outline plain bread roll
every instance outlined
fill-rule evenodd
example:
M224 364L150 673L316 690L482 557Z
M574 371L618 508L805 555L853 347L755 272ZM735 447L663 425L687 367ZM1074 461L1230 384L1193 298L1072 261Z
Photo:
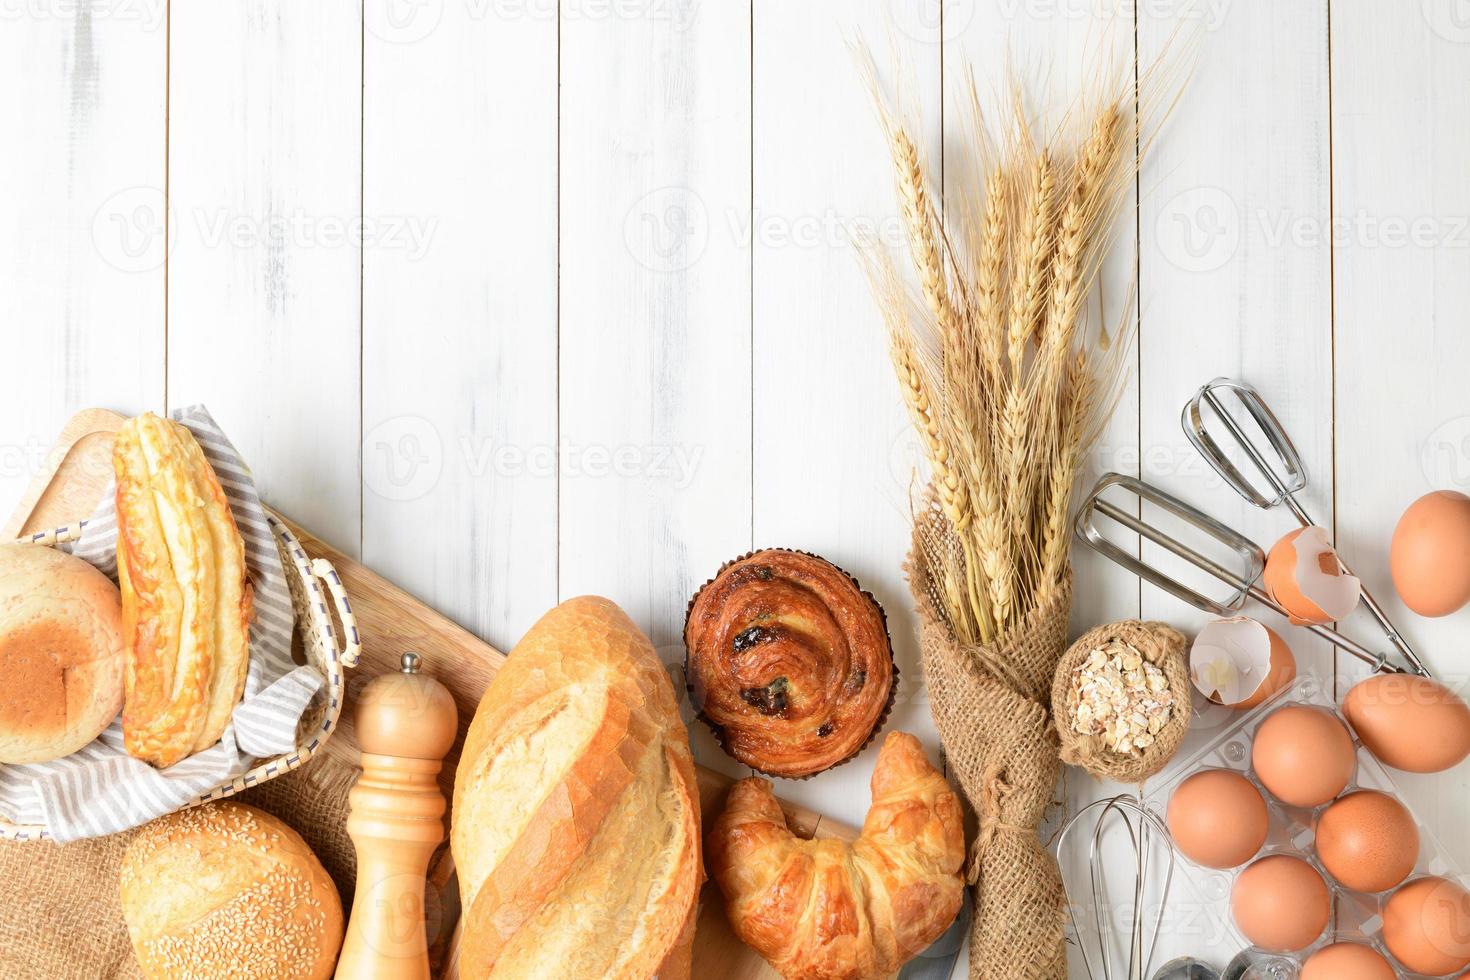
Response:
M118 588L105 575L83 560L49 547L28 543L0 544L0 764L39 763L69 755L95 739L118 716L123 700L125 661Z

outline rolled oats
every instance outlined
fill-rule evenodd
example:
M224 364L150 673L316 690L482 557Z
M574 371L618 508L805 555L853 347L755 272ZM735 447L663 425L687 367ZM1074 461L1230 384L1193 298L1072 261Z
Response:
M1136 755L1154 743L1155 737L1166 725L1173 711L1174 695L1163 672L1146 660L1138 650L1123 641L1115 639L1094 650L1074 669L1068 700L1070 728L1079 734L1099 737L1108 750L1125 755Z

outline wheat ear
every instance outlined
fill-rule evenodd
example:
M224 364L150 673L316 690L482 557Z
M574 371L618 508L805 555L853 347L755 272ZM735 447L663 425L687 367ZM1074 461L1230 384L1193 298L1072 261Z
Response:
M1045 286L1047 266L1051 258L1057 178L1055 167L1048 151L1042 147L1030 163L1024 216L1018 228L1017 251L1011 283L1008 328L1008 360L1013 381L1019 382L1026 344L1034 332L1046 298Z
M892 131L891 144L900 201L911 250L926 301L938 325L942 339L948 347L952 346L960 330L957 316L949 297L943 257L934 227L934 213L927 193L921 161L916 147L903 128L897 128Z
M902 128L895 128L891 139L900 199L912 253L926 301L938 325L945 366L945 384L960 391L972 390L973 381L963 369L966 332L948 293L945 259L939 236L935 233L932 206L929 200L917 148ZM975 603L982 639L988 642L994 634L992 600L987 604L976 576L983 576L987 584L1005 573L1002 565L982 548L978 553L969 531L975 518L975 501L955 465L972 470L986 465L985 447L976 445L973 424L962 419L950 429L961 444L959 453L950 454L939 417L924 391L912 389L923 402L926 446L939 488L940 504L965 546L967 586ZM980 495L981 541L992 541L998 521L993 479L974 479L974 491ZM915 382L923 381L911 351L897 356L896 368ZM907 391L911 386L909 381L902 382Z
M1051 258L1057 187L1056 170L1049 153L1043 146L1030 161L1024 213L1018 229L1017 251L1013 265L1007 326L1007 352L1009 379L1000 423L1006 494L1011 516L1011 532L1019 540L1030 525L1033 496L1024 478L1032 462L1026 425L1028 392L1023 375L1026 345L1036 329L1047 297L1047 270Z
M922 367L908 337L901 331L891 331L890 351L906 404L922 439L931 470L931 478L942 513L964 545L965 567L963 574L967 601L960 605L973 611L972 616L961 612L952 613L952 618L974 630L983 642L991 637L983 586L976 578L981 572L981 565L970 544L969 529L973 520L971 497L967 484L958 471L929 394Z
M1099 215L1105 204L1102 198L1119 151L1118 134L1122 118L1117 105L1109 105L1097 117L1077 159L1071 190L1058 222L1055 248L1051 269L1051 287L1043 341L1053 365L1058 366L1065 362L1088 282L1083 270L1087 252L1097 226Z
M1001 369L1001 339L1005 332L1005 273L1007 245L1007 220L1009 208L1009 182L1002 168L997 165L986 178L986 197L979 254L977 258L976 323L974 327L983 364L991 384L998 384L1003 376Z
M1042 563L1040 587L1044 596L1049 596L1060 588L1068 557L1070 540L1069 529L1070 499L1084 436L1089 427L1093 409L1094 381L1088 357L1084 351L1079 350L1072 359L1067 374L1066 405L1062 415L1059 444L1055 448L1047 486L1047 497L1043 516Z
M1072 356L1072 343L1089 279L1085 274L1087 255L1106 203L1104 199L1119 151L1118 134L1122 119L1117 104L1106 106L1095 120L1076 161L1071 190L1058 221L1041 352L1042 368L1048 375L1043 388L1062 394L1052 407L1059 415L1057 423L1048 430L1055 434L1050 452L1051 464L1043 489L1040 587L1044 597L1059 587L1068 552L1067 522L1070 497L1082 437L1091 409L1091 378L1083 351Z
M977 253L973 312L966 322L965 345L971 356L963 360L970 369L957 383L953 401L955 429L961 434L961 453L971 478L974 517L974 549L979 557L989 600L987 625L997 634L1003 630L1014 602L1014 567L1010 560L1011 544L1004 502L1004 480L995 464L994 429L990 424L1004 377L1001 355L1004 326L1004 282L1007 246L1008 182L1003 169L995 167L986 180L986 198Z
M933 478L944 515L957 532L962 533L968 529L971 519L969 497L965 482L956 471L928 392L928 386L910 341L900 330L892 332L890 348L892 359L906 405L924 443L924 449L933 470Z

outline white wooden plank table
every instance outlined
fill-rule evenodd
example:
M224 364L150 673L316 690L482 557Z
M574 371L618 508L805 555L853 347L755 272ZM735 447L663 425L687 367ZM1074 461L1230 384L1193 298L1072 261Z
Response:
M907 493L916 454L846 227L859 220L896 230L888 161L847 44L865 37L885 65L902 58L904 91L949 190L962 180L960 80L968 62L990 92L1011 63L1053 101L1090 76L1089 53L1148 65L1183 25L1196 63L1189 88L1152 149L1101 282L1101 313L1137 322L1133 375L1091 467L1143 475L1267 541L1288 528L1284 515L1247 508L1190 451L1177 422L1183 399L1211 376L1240 375L1260 387L1287 424L1312 476L1306 499L1443 678L1462 683L1470 662L1457 643L1470 613L1431 623L1403 614L1386 575L1387 537L1402 507L1429 488L1470 488L1470 237L1469 28L1452 0L1399 5L1340 2L1103 4L960 0L630 0L626 2L411 0L225 6L190 0L8 6L1 27L0 281L0 496L17 497L65 417L91 403L133 412L205 401L248 455L267 494L316 531L504 649L558 598L599 591L624 604L675 664L686 600L724 559L767 544L820 552L855 573L888 608L905 686L892 724L918 733L935 752L901 565L907 542ZM1140 613L1190 629L1199 615L1089 556L1078 556L1075 628ZM872 755L785 793L851 823L865 813ZM1460 772L1406 790L1468 867L1470 842L1450 832L1470 798L1470 775ZM1326 676L1352 673L1330 650L1289 630L1302 663ZM1115 789L1072 774L1060 791L1063 813ZM696 725L700 761L741 774ZM1223 963L1231 949L1191 948Z

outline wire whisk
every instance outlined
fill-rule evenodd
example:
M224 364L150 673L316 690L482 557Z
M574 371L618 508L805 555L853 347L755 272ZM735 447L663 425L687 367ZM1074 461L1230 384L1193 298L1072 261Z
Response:
M1133 796L1121 795L1088 804L1069 819L1058 836L1057 853L1067 897L1067 911L1089 980L1147 980L1157 946L1174 877L1175 854L1169 834L1162 821ZM1114 906L1106 872L1112 857L1103 855L1103 843L1110 829L1116 830L1134 854L1131 906ZM1090 828L1086 874L1090 895L1075 894L1069 871L1076 871L1068 845L1077 827ZM1162 890L1155 894L1150 891L1153 875L1163 873ZM1150 916L1144 912L1149 902L1157 902L1157 914ZM1116 921L1115 908L1123 913L1127 926ZM1115 966L1127 972L1115 972Z

